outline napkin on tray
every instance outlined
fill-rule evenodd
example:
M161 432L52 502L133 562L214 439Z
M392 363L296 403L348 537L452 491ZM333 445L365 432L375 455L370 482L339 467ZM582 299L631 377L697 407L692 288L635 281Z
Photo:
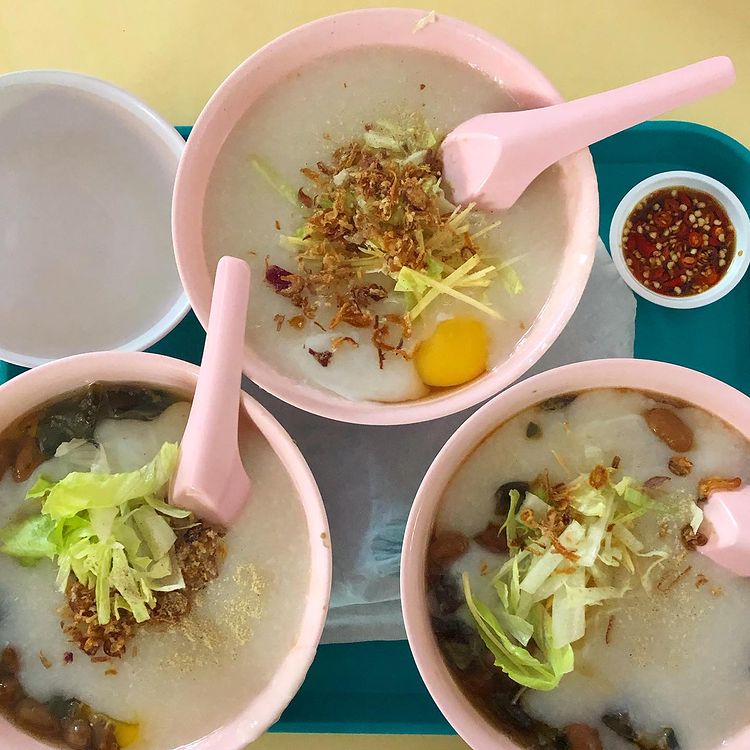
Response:
M334 567L331 606L322 642L346 642L405 638L399 599L399 561L404 528L413 497L428 466L445 442L477 407L433 422L426 429L424 424L385 427L344 424L305 413L278 400L246 381L247 390L276 416L298 444L316 478L326 505L331 531ZM544 356L524 377L571 362L603 358L632 356L634 343L635 299L620 277L600 240L591 276L576 312L561 335Z

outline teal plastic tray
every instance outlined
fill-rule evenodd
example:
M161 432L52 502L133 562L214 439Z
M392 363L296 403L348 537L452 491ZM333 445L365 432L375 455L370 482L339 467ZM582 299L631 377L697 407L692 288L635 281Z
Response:
M355 644L322 646L299 693L275 726L273 731L409 734L449 734L453 732L436 708L420 678L406 642L371 642ZM621 197L636 183L653 173L684 168L713 176L734 191L746 207L750 207L750 150L719 131L689 123L661 121L643 124L596 144L592 149L599 182L601 205L600 235L607 239L612 214ZM746 278L729 296L707 307L694 310L671 310L637 299L635 356L676 363L709 373L750 395L750 349L747 344L750 277ZM205 334L192 313L152 351L199 363ZM22 371L18 368L0 362L0 383ZM185 138L190 128L178 128Z

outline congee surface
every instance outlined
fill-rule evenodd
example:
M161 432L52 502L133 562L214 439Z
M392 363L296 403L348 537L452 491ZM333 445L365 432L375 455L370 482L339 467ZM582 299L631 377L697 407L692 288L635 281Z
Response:
M275 452L253 425L241 421L241 454L253 485L253 498L237 522L223 534L216 578L205 574L207 559L200 559L190 569L188 560L180 558L184 578L204 576L188 610L168 622L155 622L156 610L150 610L151 620L141 625L117 657L107 655L107 645L91 657L61 627L69 618L65 596L56 586L57 565L45 558L26 568L9 555L0 554L0 648L11 646L19 658L18 678L27 696L50 707L73 698L93 713L114 720L121 746L136 750L167 750L202 738L238 714L265 686L297 640L308 585L310 558L307 525L295 488ZM164 444L179 443L187 420L190 404L176 393L137 418L99 419L87 444L42 462L25 481L16 481L15 466L8 467L0 483L0 526L27 514L36 501L24 498L40 477L56 480L68 476L73 469L88 470L76 464L88 445L103 451L111 473L135 471L156 457ZM194 533L198 519L191 517L175 522L187 524ZM69 746L56 735L53 741L65 748ZM68 589L77 582L71 573Z
M626 390L604 389L564 395L524 410L496 429L469 455L449 484L440 505L428 558L427 578L435 634L456 682L481 712L527 747L620 750L713 750L747 723L747 697L750 686L750 632L745 624L750 606L750 582L719 567L697 551L707 532L696 513L714 488L735 488L749 480L750 446L744 436L705 410L654 394ZM547 611L547 643L539 645L539 622L523 653L537 661L534 669L489 651L488 638L498 644L506 634L505 647L522 647L524 625L510 615L532 620ZM576 579L585 563L587 539L596 533L597 511L611 503L615 510L607 519L589 575ZM523 556L528 549L533 567L545 554L531 540L553 537L557 558L535 584ZM467 606L467 590L476 604L488 607L476 618ZM495 622L480 639L484 615ZM577 523L587 531L583 539L572 537ZM526 595L535 600L530 614L523 609ZM519 561L519 574L514 584L512 559ZM595 733L601 745L581 743Z
M248 315L247 341L255 353L289 378L324 388L354 400L401 401L420 398L440 388L461 384L501 362L517 345L542 309L556 276L567 231L561 172L554 166L541 175L511 209L494 215L450 204L444 195L437 149L440 138L461 122L479 113L517 109L517 105L501 83L468 66L431 52L387 47L366 47L328 55L294 74L253 103L223 144L208 184L203 215L203 240L212 275L221 256L227 253L249 261L256 281ZM295 275L316 273L323 269L337 278L297 292ZM418 314L414 307L437 281L470 298L470 302L442 290ZM352 303L341 321L342 306Z

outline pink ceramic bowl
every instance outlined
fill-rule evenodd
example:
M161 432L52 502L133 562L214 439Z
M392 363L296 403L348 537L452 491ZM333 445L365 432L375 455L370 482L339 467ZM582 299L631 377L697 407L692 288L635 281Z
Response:
M178 169L173 202L173 237L179 271L190 301L201 323L206 327L213 277L207 266L203 244L203 210L207 183L224 141L240 119L261 96L301 68L330 53L364 45L406 47L436 51L476 67L490 77L501 81L523 107L536 107L561 102L560 95L542 73L514 49L488 33L466 23L442 15L416 32L415 25L425 14L423 10L373 9L353 11L315 21L281 36L251 56L232 73L211 98L195 124ZM292 380L247 349L244 368L247 375L264 389L283 400L309 412L347 422L366 424L405 424L438 418L477 404L514 382L540 358L564 328L579 302L593 263L598 228L598 197L596 176L588 149L560 161L566 194L567 242L559 249L564 258L550 296L541 314L511 355L480 378L440 395L416 401L392 404L350 401L326 391Z
M420 673L437 705L458 734L475 750L517 750L518 746L492 725L473 707L454 682L441 656L431 629L426 600L425 573L426 552L438 506L446 486L461 464L484 438L509 419L530 405L560 394L602 387L622 387L655 391L687 401L707 410L733 426L750 441L750 399L739 391L706 375L670 364L643 360L614 359L583 362L551 370L517 384L485 405L466 421L444 446L425 475L417 494L406 527L401 566L401 589L402 605L408 639ZM721 746L721 750L746 750L750 745L750 726Z
M293 441L276 420L254 400L245 394L242 402L247 414L272 447L287 470L298 493L307 519L311 557L310 581L298 640L266 687L232 721L209 735L190 744L190 750L239 750L262 735L278 718L298 690L315 655L328 609L331 575L331 554L327 518L317 485L304 459ZM182 361L152 354L108 352L79 355L43 365L19 376L0 387L0 432L25 413L64 394L96 381L137 383L193 393L199 368ZM50 746L23 733L0 717L0 748L16 750L49 750ZM198 705L189 710L201 710Z

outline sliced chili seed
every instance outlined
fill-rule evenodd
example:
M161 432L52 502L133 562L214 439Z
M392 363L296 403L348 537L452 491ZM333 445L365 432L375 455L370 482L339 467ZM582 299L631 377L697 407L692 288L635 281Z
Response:
M661 266L657 266L652 269L650 276L651 280L658 280L662 278L665 274L665 270Z
M671 213L667 211L661 211L655 215L654 220L655 225L661 229L665 229L671 225L673 221L673 217Z
M653 193L637 205L626 222L622 240L623 254L627 266L635 278L646 286L668 296L684 296L704 292L723 277L732 261L736 240L734 230L723 207L710 195L682 187L670 188Z

